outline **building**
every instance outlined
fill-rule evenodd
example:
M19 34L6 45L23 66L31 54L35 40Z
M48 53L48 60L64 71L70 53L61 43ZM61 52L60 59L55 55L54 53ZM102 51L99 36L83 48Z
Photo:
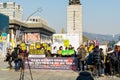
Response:
M50 27L47 22L47 21L37 16L33 17L33 16L28 17L28 20L27 21L23 21L22 18L23 14L23 10L22 7L14 2L8 2L4 3L0 3L0 13L5 14L3 15L8 15L9 17L9 26L10 40L13 46L14 45L15 45L22 42L22 41L29 42L33 42L38 41L42 43L46 42L50 42L50 40L53 33L54 35L55 31L55 30ZM33 35L34 37L34 38L32 37Z
M4 56L5 55L7 46L6 46L9 40L7 39L7 35L9 32L9 17L5 15L0 13L0 56Z
M67 33L70 34L68 33L73 34L79 34L79 42L81 45L82 41L82 6L79 0L69 0L69 4L67 8Z
M14 42L17 44L23 42L21 41L25 41L27 43L33 43L37 42L44 43L51 43L51 37L55 32L55 30L50 27L47 22L39 17L36 17L38 18L32 16L32 17L29 18L28 21L23 22L15 20L10 20L10 24L9 22L10 28L9 26L10 30L10 39L12 39L12 42L14 38L15 41Z
M50 27L47 21L42 18L38 16L31 16L28 20L27 22L26 20L26 23L28 26L26 30L25 31L25 40L27 41L31 41L29 42L33 41L35 41L33 40L38 41L40 41L42 43L51 43L52 34L56 33L55 32L55 30ZM37 36L39 37L35 37L34 39L32 38L30 39L28 39L28 36ZM35 38L37 39L35 40L36 39Z
M7 2L3 3L0 3L0 13L4 14L8 16L9 16L10 20L14 20L13 19L21 21L23 16L23 11L22 7L14 2Z
M9 33L9 17L5 15L0 13L0 34L3 33Z

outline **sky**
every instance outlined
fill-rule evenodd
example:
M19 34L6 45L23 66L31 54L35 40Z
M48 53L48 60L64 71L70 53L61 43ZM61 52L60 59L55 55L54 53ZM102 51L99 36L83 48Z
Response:
M110 34L116 34L120 33L120 0L80 0L82 5L82 10L83 10L82 14L83 22L83 32L88 32L92 33L105 34L109 35ZM61 33L61 29L64 28L66 32L67 24L67 17L66 12L67 14L67 8L69 0L0 0L0 2L16 2L16 3L21 5L24 11L23 12L23 19L25 19L30 15L35 12L39 7L41 11L41 12L36 13L35 15L38 15L45 19L53 29L55 29L57 33Z

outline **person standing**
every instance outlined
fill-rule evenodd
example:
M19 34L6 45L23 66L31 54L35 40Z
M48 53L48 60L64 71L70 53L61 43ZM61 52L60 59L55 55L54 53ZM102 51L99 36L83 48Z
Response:
M105 74L108 75L114 75L115 71L115 63L117 59L114 54L113 52L115 51L111 48L108 48L108 50L105 61Z
M101 48L99 49L101 60L101 72L100 76L103 77L104 77L104 56L103 49Z
M99 50L99 46L95 46L94 50L93 51L92 60L95 67L95 75L100 76L101 74L101 66L102 60L101 55Z
M116 76L120 76L120 46L118 45L116 45L115 48L115 53L114 51L115 56L117 59L115 63L115 68Z
M11 49L8 48L7 50L6 59L4 61L6 62L7 61L9 66L8 66L11 70L12 68L12 60L11 53Z
M115 62L115 74L118 75L119 73L119 59L118 61L120 52L119 49L119 47L117 46L115 46L114 54L117 60Z
M78 60L79 58L78 64L80 65L80 63L82 67L82 71L86 70L85 69L85 62L86 58L85 58L87 53L86 52L84 44L83 46L82 44L78 50ZM79 67L80 67L81 66L79 66Z
M13 52L12 53L12 57L15 64L15 71L18 71L20 69L22 62L22 55L21 57L22 53L22 50L20 46L21 45L17 45L17 47L15 47Z

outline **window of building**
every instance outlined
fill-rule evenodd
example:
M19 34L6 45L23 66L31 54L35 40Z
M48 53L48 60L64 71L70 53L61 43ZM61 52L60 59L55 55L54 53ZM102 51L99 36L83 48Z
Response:
M15 10L13 13L13 17L15 17Z
M36 19L33 19L33 23L35 20Z
M38 19L36 19L36 22L38 22Z
M32 19L29 20L32 21Z
M7 3L3 3L3 8L7 8Z
M20 5L18 5L18 9L20 9Z
M15 1L13 4L13 7L15 7Z

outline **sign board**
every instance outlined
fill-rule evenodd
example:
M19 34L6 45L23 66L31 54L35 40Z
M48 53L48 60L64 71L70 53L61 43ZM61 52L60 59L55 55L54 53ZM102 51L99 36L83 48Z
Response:
M63 42L66 38L66 34L53 34L53 43L63 44Z
M29 52L30 50L30 54L35 55L41 55L45 54L45 50L40 49L42 50L38 49L30 49Z
M62 54L63 56L68 55L73 55L74 54L74 50L62 50Z
M27 33L25 36L25 41L29 43L40 42L40 34L38 33Z
M2 33L1 36L6 37L7 37L7 33Z
M69 46L69 40L67 39L63 41L64 43L65 48L66 47Z
M60 70L71 70L72 69L72 65L76 64L74 62L74 58L70 57L66 58L51 58L53 57L49 58L34 58L36 57L32 58L33 57L29 58L29 61L28 59L31 69L48 69L57 70L55 69ZM26 59L25 64L25 68L28 68L28 63Z
M76 49L80 46L79 41L80 43L79 38L79 34L67 34L67 39L69 40L69 44L73 46L76 51L78 50Z
M34 49L34 44L30 44L29 49Z
M31 55L31 54L27 57L32 58L45 58L45 54L43 55Z
M53 42L52 47L55 47L56 46L58 50L60 46L64 46L63 47L64 50L66 46L67 48L68 45L72 45L72 48L73 46L76 51L79 46L79 41L80 43L79 39L79 35L77 34L53 34Z
M36 48L40 48L40 42L36 42L35 44Z
M46 47L47 47L47 43L43 43L43 46Z
M6 42L7 38L7 33L2 33L1 36L3 42Z

